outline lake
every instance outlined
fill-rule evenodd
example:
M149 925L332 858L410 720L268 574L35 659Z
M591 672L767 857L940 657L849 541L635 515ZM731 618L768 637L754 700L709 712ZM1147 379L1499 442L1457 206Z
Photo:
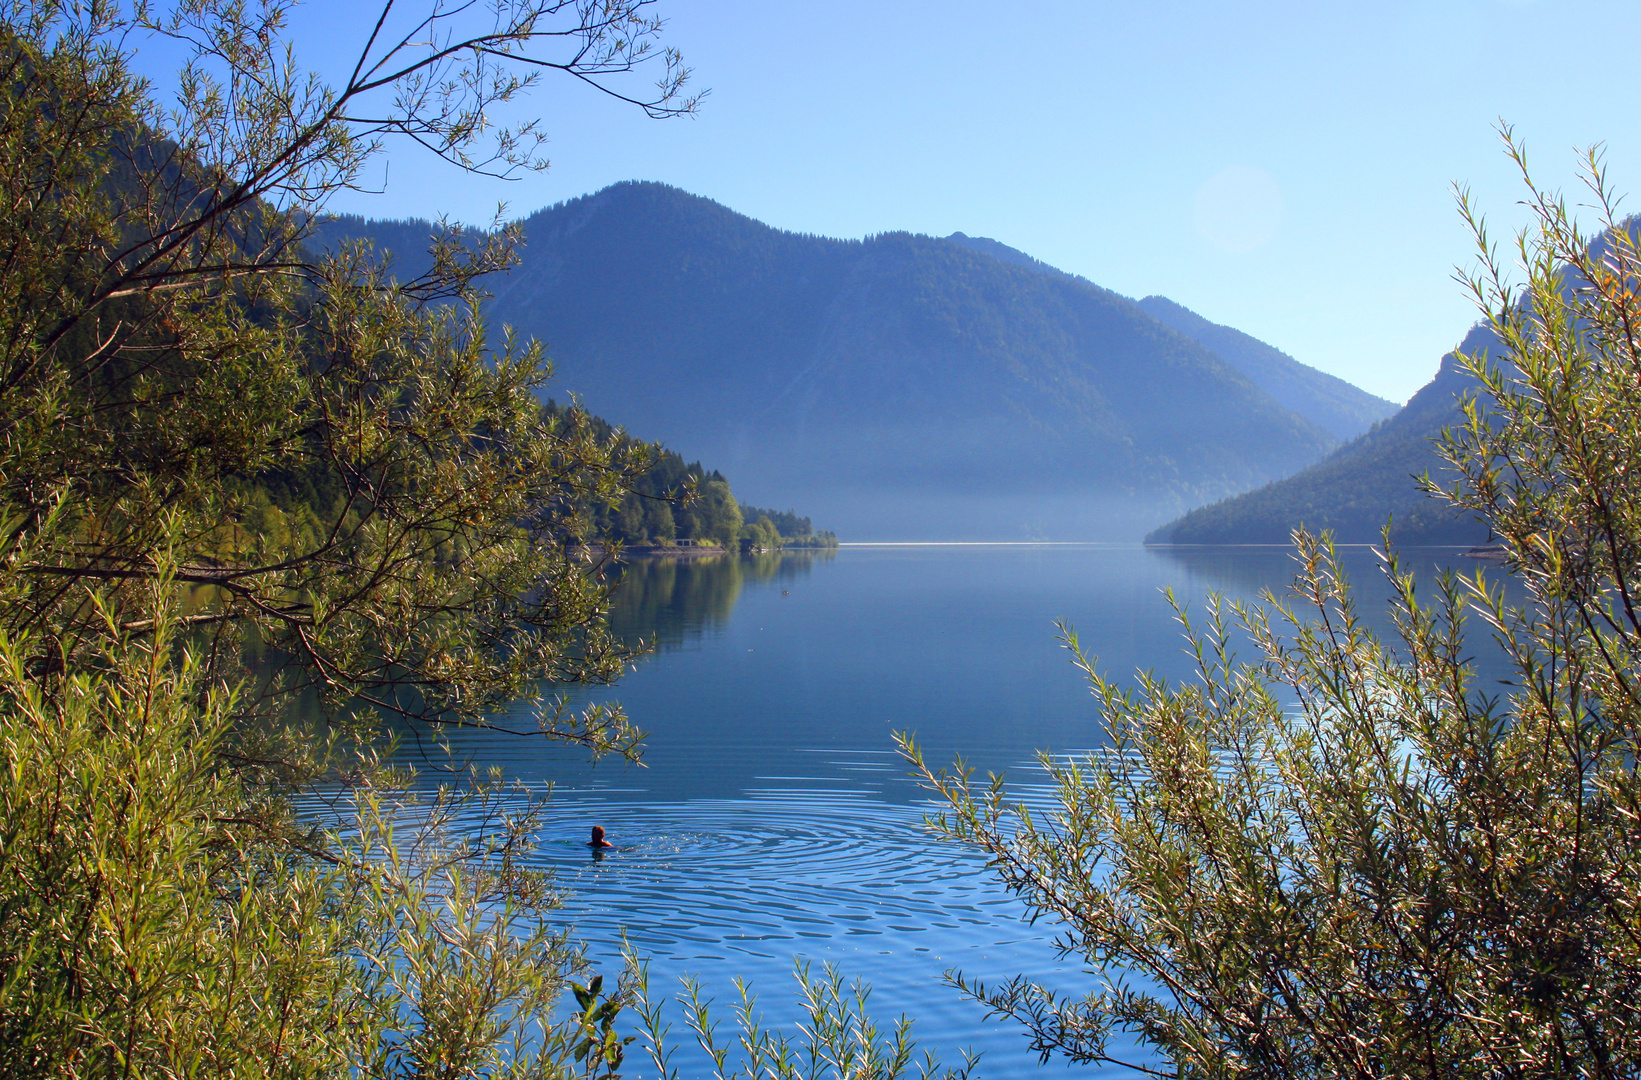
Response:
M605 762L593 765L564 748L480 732L456 732L456 750L478 764L500 764L531 788L553 784L540 856L568 892L563 915L612 978L622 932L652 961L652 990L673 990L680 975L698 974L726 1013L735 975L752 981L769 1022L794 1021L794 959L833 964L873 985L873 1011L885 1024L903 1012L916 1018L916 1036L950 1062L964 1046L983 1053L980 1076L1003 1078L1065 1072L1060 1062L1041 1070L1019 1027L993 1019L942 982L949 968L994 980L1024 973L1071 991L1092 981L1053 953L1050 926L1027 924L1022 906L993 882L974 853L935 840L921 822L931 805L893 749L892 732L914 730L934 762L961 755L980 771L1007 769L1026 798L1041 790L1033 752L1071 753L1095 747L1099 737L1087 688L1056 641L1055 619L1069 620L1105 672L1127 676L1144 667L1175 679L1191 673L1180 633L1161 591L1169 586L1198 613L1208 592L1248 598L1288 583L1294 566L1285 548L1163 550L1100 545L863 545L828 551L633 564L611 615L618 632L659 645L617 688L578 696L580 700L618 699L648 735L643 768ZM1388 593L1371 550L1355 547L1344 556L1367 610L1378 614ZM595 862L584 842L592 824L603 824L617 848ZM1472 565L1451 551L1408 552L1410 566Z

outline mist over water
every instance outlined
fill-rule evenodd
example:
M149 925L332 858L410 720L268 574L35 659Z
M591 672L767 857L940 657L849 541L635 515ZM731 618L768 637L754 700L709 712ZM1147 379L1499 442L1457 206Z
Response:
M577 701L619 700L648 733L643 767L587 762L560 747L481 732L455 732L456 751L478 764L499 764L534 791L553 785L539 857L567 892L563 916L610 977L623 932L652 963L652 989L671 991L681 975L699 975L727 1015L735 975L753 981L768 1022L797 1021L791 972L795 958L834 964L874 985L874 1012L886 1023L903 1012L916 1018L919 1039L953 1061L963 1046L984 1052L981 1076L1038 1076L1037 1058L1012 1023L990 1020L941 981L948 968L994 980L1025 972L1067 991L1087 990L1092 980L1051 950L1052 926L1027 924L1025 908L996 885L975 853L937 842L921 822L932 807L892 748L892 732L914 730L935 763L962 756L978 771L1008 770L1014 790L1031 802L1046 796L1034 751L1072 754L1095 747L1099 737L1087 689L1056 640L1055 619L1069 620L1104 671L1124 677L1143 667L1176 680L1192 674L1164 587L1200 614L1209 591L1245 598L1285 586L1295 567L1284 548L1146 550L1137 546L846 546L842 551L634 563L611 612L616 632L659 647L616 689L577 693ZM1351 548L1344 557L1371 623L1384 628L1385 586L1372 551ZM1474 568L1448 551L1410 552L1410 566ZM602 824L618 847L596 861L585 844L591 824Z

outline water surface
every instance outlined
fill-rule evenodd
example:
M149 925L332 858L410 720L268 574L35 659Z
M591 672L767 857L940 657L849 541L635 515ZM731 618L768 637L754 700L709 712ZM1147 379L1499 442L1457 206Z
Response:
M1075 752L1098 744L1088 689L1056 641L1055 620L1068 620L1105 671L1126 677L1142 667L1177 680L1192 673L1179 628L1161 593L1167 586L1200 613L1209 591L1245 598L1286 585L1294 565L1282 548L1151 550L1131 546L849 546L838 552L635 564L612 618L618 631L659 645L618 688L580 696L618 699L648 733L644 768L588 763L563 748L476 732L457 732L458 752L534 786L553 785L541 857L569 891L564 914L608 973L622 932L651 960L658 988L692 972L726 1002L734 975L754 981L769 1021L795 1020L790 972L795 959L832 963L872 983L880 1017L912 1014L921 1040L952 1060L962 1046L984 1052L981 1075L997 1078L1042 1074L1019 1029L960 998L941 979L949 968L995 980L1024 972L1072 991L1092 984L1075 966L1054 956L1050 926L1027 924L1023 907L994 883L974 853L936 841L921 822L930 805L893 750L892 732L914 731L935 762L961 755L981 771L1008 770L1031 795L1034 751ZM1371 551L1353 548L1344 556L1369 611L1379 611L1388 592ZM591 823L604 824L618 849L595 861L584 842ZM1413 552L1412 564L1459 563L1450 552Z

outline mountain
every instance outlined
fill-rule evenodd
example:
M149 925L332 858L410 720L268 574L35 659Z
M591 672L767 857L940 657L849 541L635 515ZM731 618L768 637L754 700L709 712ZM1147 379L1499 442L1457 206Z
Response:
M1375 396L1339 378L1303 364L1283 352L1239 330L1211 322L1167 297L1152 295L1135 302L1138 306L1164 325L1206 346L1286 407L1325 429L1341 442L1365 433L1373 424L1396 413L1398 405ZM994 239L956 232L944 239L1008 263L1087 284L1086 279L1069 274Z
M1393 417L1332 453L1322 462L1251 492L1194 510L1148 535L1147 543L1172 544L1287 543L1291 531L1302 523L1314 530L1331 529L1339 542L1377 542L1386 520L1394 520L1392 538L1404 544L1478 544L1487 541L1486 528L1473 520L1461 520L1445 503L1422 494L1412 477L1427 472L1440 483L1446 466L1431 446L1444 428L1462 422L1458 397L1476 386L1453 352L1444 357L1436 375ZM1489 351L1497 341L1485 324L1472 328L1458 352L1473 353Z
M544 340L559 369L553 392L578 394L591 409L736 477L737 494L761 505L798 503L849 539L1129 539L1188 507L1286 475L1320 458L1337 440L1325 429L1288 408L1208 347L1159 323L1132 301L1078 278L945 239L896 232L854 241L783 232L666 185L629 181L524 218L522 263L494 282L490 319ZM351 218L326 225L324 239L370 236L398 254L401 274L418 268L406 237L432 231L426 223L370 223Z
M1419 491L1413 477L1427 472L1442 487L1454 476L1431 445L1444 429L1464 422L1458 403L1461 396L1481 389L1457 359L1460 354L1491 356L1509 375L1518 376L1492 327L1484 322L1472 327L1456 351L1443 358L1436 375L1394 417L1335 451L1325 460L1293 476L1248 493L1197 509L1151 532L1147 544L1286 543L1292 529L1303 523L1314 530L1331 529L1340 542L1377 542L1385 522L1393 518L1392 539L1404 544L1481 544L1491 538L1484 524ZM1574 266L1562 265L1559 284L1569 302L1591 283ZM1589 262L1602 266L1615 239L1605 231L1590 239ZM1630 233L1630 245L1641 243L1641 219L1631 217L1616 226Z
M1286 407L1322 426L1341 440L1353 439L1369 430L1377 422L1396 414L1398 405L1370 394L1340 378L1302 364L1285 353L1239 330L1210 321L1166 297L1151 295L1136 302L1156 320L1210 348Z
M1072 280L1087 282L1085 278L1070 274L992 238L982 237L972 237L959 231L943 238L949 242L1013 265L1022 267Z

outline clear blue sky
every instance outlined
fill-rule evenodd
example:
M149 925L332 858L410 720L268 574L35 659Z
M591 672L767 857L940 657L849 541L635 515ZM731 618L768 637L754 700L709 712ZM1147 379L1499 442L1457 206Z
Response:
M1520 223L1519 190L1491 127L1502 116L1526 139L1542 180L1571 186L1577 148L1604 141L1615 181L1641 194L1641 149L1636 112L1641 3L1598 0L1449 0L1286 3L906 0L662 0L668 34L710 93L697 118L654 122L569 84L548 85L529 102L551 133L552 170L514 183L474 180L400 146L392 152L383 195L349 196L335 207L376 216L440 215L485 222L504 199L514 216L628 178L670 182L781 228L849 238L889 230L990 236L1131 297L1159 292L1395 401L1415 392L1476 316L1450 274L1472 254L1449 188L1467 182L1501 228ZM298 49L319 67L335 63L367 4L312 3L293 23Z

